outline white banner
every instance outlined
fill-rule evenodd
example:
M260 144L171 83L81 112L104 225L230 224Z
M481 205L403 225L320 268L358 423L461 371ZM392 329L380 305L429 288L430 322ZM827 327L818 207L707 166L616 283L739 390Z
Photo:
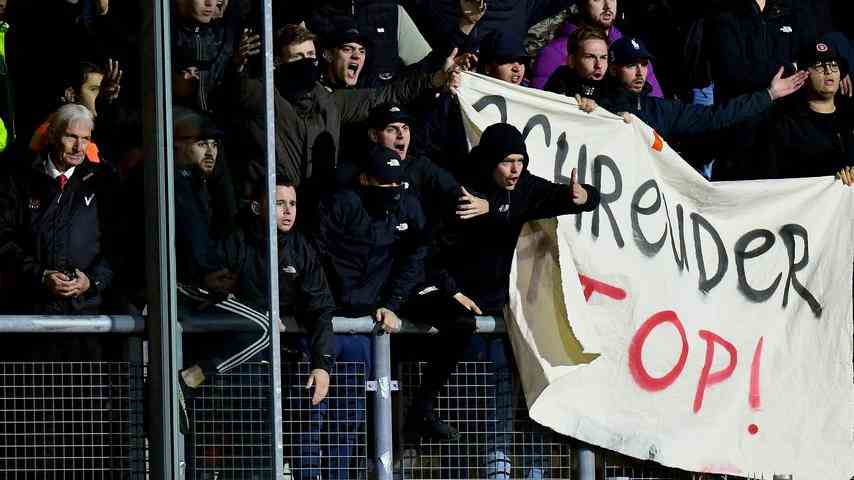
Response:
M608 112L582 113L569 98L511 85L479 75L465 75L460 97L464 121L473 144L488 125L502 120L517 126L526 136L532 174L566 184L572 167L577 167L579 181L599 187L603 200L596 212L528 224L520 239L511 283L510 332L532 419L563 434L638 458L693 471L771 477L773 473L793 474L795 479L848 480L854 473L854 388L852 381L852 282L854 191L831 178L715 183L706 182L641 120L628 124Z

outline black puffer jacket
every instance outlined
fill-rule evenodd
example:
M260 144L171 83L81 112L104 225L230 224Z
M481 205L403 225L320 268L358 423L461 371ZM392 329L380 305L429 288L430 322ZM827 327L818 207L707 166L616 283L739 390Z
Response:
M0 194L0 261L17 273L21 305L38 314L59 314L96 313L103 300L102 295L113 284L113 272L109 259L111 249L117 248L110 227L115 224L114 211L116 176L107 166L85 162L77 166L61 194L56 182L46 173L44 157L37 157L30 168L18 173L5 176ZM90 280L91 288L82 297L63 299L53 297L42 283L45 270L70 271L75 269L84 272Z
M387 307L396 313L424 277L424 260L427 250L427 240L424 235L425 219L416 195L401 189L399 203L389 208L369 199L363 190L340 190L324 199L318 213L319 219L318 246L324 258L332 289L340 312L346 315L359 315L372 314L378 307Z

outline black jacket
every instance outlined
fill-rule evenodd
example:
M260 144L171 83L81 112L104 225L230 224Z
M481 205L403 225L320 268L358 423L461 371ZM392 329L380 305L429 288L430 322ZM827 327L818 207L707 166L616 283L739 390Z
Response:
M616 114L624 112L632 113L654 129L666 139L699 135L711 131L724 129L753 117L770 108L772 101L766 89L737 97L722 105L706 106L687 104L667 99L652 97L645 92L639 94L631 92L623 88L617 88L599 98L599 105Z
M320 368L330 372L335 360L335 344L332 323L335 306L319 257L303 235L293 231L278 235L279 312L281 316L292 316L307 329L311 344L311 369ZM222 254L227 268L238 275L235 295L241 300L261 311L267 311L267 255L266 241L259 230L260 224L255 223L237 231L222 244Z
M555 70L549 78L544 86L544 90L565 95L569 97L575 97L575 95L596 100L599 98L605 85L604 81L599 82L580 79L568 65L562 65Z
M240 2L231 1L224 17L206 24L183 23L173 11L176 21L172 28L172 54L174 67L196 66L199 70L198 88L195 108L205 112L213 112L217 106L213 94L223 83L234 53L240 42Z
M527 221L592 210L599 205L599 193L593 186L583 185L588 193L588 202L581 206L573 204L571 189L568 185L556 184L529 173L526 168L513 191L501 189L494 185L491 173L481 188L490 202L490 213L470 220L456 222L441 233L438 248L438 252L430 269L430 279L437 286L452 294L460 292L472 299L483 311L496 312L501 310L508 300L509 278L514 251L522 228Z
M196 168L176 167L174 179L175 209L175 240L177 257L176 271L179 282L201 286L206 275L224 268L223 259L219 252L219 243L231 231L218 231L217 228L234 223L227 208L215 208L221 195L218 188Z
M780 105L773 113L771 122L762 142L765 147L764 154L754 166L758 169L749 177L754 178L790 178L834 175L843 167L854 166L854 111L849 103L837 102L837 111L832 114L816 113L809 108L803 98L793 98L792 101Z
M393 208L386 208L373 200L360 187L336 192L324 199L318 212L319 216L317 242L325 261L331 286L339 311L346 315L371 315L377 308L384 307L397 312L424 276L424 259L428 248L424 236L425 218L416 196L406 190L401 190L399 202Z
M0 260L17 273L21 305L39 314L97 313L103 299L102 294L113 284L113 272L109 259L111 249L117 248L109 227L115 224L112 207L116 199L114 189L116 177L106 166L85 161L76 168L61 194L55 181L45 172L45 158L37 156L31 167L6 176L0 189ZM70 271L75 269L84 272L90 280L91 287L82 297L67 299L54 298L42 283L45 270Z
M715 86L715 100L723 103L739 95L765 88L782 65L788 74L794 71L793 64L805 50L814 48L816 35L814 15L795 0L769 0L764 10L760 12L754 0L737 0L737 5L709 22L706 40Z

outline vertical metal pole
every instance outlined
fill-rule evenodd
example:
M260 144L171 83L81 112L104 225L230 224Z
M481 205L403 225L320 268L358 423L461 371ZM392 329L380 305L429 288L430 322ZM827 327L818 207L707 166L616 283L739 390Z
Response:
M579 480L596 480L596 458L595 453L591 447L587 446L582 446L577 449L576 455L578 456L579 476Z
M183 450L177 437L178 423L176 395L178 363L177 344L181 339L176 334L177 312L175 292L174 221L172 213L174 202L172 177L171 68L170 2L166 0L140 0L143 34L143 61L141 67L143 74L143 119L145 154L145 194L146 256L149 260L146 267L148 316L145 331L150 342L149 395L147 418L150 443L150 478L157 480L182 479Z
M276 117L274 99L273 54L272 0L263 0L263 37L264 69L263 76L265 91L265 123L267 182L267 200L268 212L267 233L269 251L268 264L268 275L270 315L271 375L271 390L270 397L272 430L273 478L280 479L284 476L282 389L280 335L278 326L279 312L278 264L277 239L276 214L275 179L276 173L275 140Z
M391 360L390 335L381 331L372 335L374 379L377 385L373 412L374 446L377 480L393 480L393 436L391 386Z

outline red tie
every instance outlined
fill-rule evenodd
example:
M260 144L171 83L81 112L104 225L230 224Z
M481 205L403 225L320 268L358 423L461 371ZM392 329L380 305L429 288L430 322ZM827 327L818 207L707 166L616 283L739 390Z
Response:
M60 192L62 192L67 184L68 178L61 174L56 178Z

